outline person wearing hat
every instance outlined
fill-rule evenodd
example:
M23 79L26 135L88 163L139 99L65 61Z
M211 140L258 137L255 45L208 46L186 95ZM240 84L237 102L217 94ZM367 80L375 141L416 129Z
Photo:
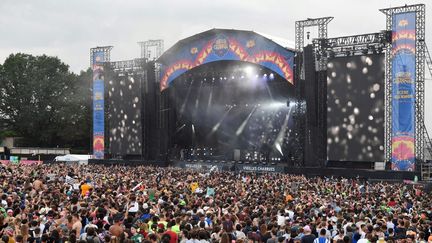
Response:
M314 243L314 241L316 238L316 236L315 235L310 232L312 232L310 227L311 226L307 225L303 227L303 230L304 234L301 239L301 243Z

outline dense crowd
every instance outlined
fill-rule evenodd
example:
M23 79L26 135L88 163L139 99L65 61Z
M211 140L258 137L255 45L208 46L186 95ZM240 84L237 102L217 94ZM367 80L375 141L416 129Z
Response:
M131 242L162 243L253 242L277 243L281 242L322 243L333 242L339 243L346 242L360 243L367 242L428 242L432 242L431 229L432 210L431 195L417 185L378 183L371 183L354 179L314 178L282 174L236 174L229 172L210 172L168 168L89 165L83 166L58 164L27 167L9 166L0 168L1 187L0 230L1 242L30 242L34 243L57 242Z

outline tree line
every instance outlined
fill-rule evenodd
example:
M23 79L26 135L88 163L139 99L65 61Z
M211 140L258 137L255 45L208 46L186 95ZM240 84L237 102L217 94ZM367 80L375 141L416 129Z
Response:
M91 141L92 107L91 93L92 73L91 68L78 74L71 72L68 66L58 58L44 55L38 56L19 53L10 55L0 66L0 141L7 136L20 137L18 146L29 147L58 147L71 148L78 152L86 153L90 151Z

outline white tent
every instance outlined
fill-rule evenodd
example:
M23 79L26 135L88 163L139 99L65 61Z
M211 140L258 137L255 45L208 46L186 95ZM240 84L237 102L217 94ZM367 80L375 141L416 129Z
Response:
M69 155L59 156L55 157L54 161L61 162L77 162L81 164L87 164L89 159L91 158L91 155L87 155L71 154L67 154Z

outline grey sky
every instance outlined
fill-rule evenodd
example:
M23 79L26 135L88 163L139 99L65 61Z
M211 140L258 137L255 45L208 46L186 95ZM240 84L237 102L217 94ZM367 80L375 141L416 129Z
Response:
M94 46L113 45L112 60L122 60L138 57L140 53L137 41L152 39L164 39L166 50L178 40L212 28L223 28L251 30L290 41L294 41L294 21L310 17L335 16L329 27L329 37L374 32L385 29L385 15L379 12L380 8L393 7L408 4L423 3L427 4L426 32L428 45L432 50L432 32L428 31L432 26L432 0L299 0L295 1L289 0L183 0L71 0L0 0L0 62L2 63L9 54L19 52L57 56L71 67L71 71L78 72L89 67L89 49ZM426 95L427 124L431 124L432 114L427 109L432 103L432 96ZM427 80L426 94L432 93L431 80Z

